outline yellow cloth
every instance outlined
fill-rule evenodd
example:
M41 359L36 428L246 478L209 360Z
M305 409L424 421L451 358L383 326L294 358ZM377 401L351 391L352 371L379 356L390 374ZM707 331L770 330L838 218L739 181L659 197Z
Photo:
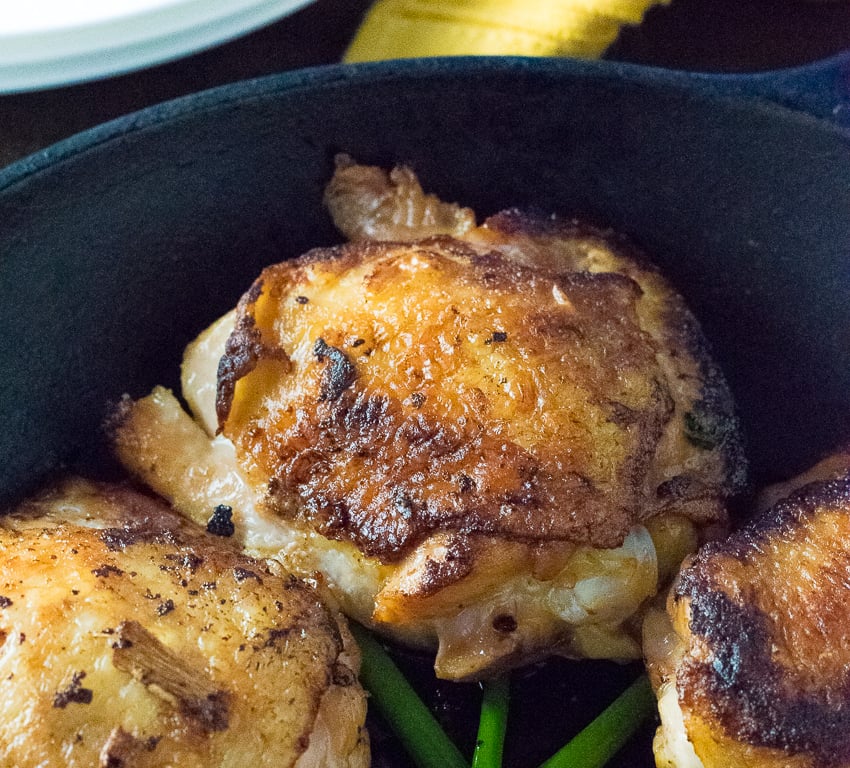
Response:
M451 55L508 55L598 57L614 41L622 25L640 23L647 9L654 4L666 4L670 0L377 0L368 13L344 57L349 62L385 59Z

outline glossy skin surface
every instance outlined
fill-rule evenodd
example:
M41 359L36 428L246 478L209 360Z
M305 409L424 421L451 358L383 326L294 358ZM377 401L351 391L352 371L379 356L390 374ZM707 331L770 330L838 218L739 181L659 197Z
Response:
M368 739L362 731L366 699L356 680L357 658L346 630L307 585L239 553L229 539L213 536L174 514L159 501L121 486L99 485L73 479L23 504L3 519L0 528L0 589L4 692L0 706L0 762L22 768L55 766L150 767L344 766L350 768L369 765Z
M431 240L408 246L395 244L348 247L266 269L242 306L236 333L230 338L223 366L232 366L237 379L232 398L221 397L222 426L257 484L269 484L270 503L281 516L296 517L328 537L352 541L365 555L396 563L428 536L439 531L491 534L519 540L563 540L606 547L617 546L642 512L641 481L674 405L657 383L662 377L651 344L640 332L633 316L637 285L619 276L560 276L533 272L493 255L481 254L454 241Z
M253 521L238 525L262 552L272 547L251 531L272 521L292 539L279 556L304 572L319 571L346 611L390 634L424 646L438 645L437 674L455 678L478 677L552 653L630 659L640 651L625 623L659 584L659 561L681 557L702 529L725 522L724 501L741 483L742 469L736 424L725 384L708 356L695 320L657 272L613 235L569 222L504 212L475 228L473 213L425 195L410 170L399 168L390 173L342 161L325 195L330 211L353 244L320 250L266 269L241 301L236 314L211 327L189 350L184 362L183 392L198 422L181 419L164 393L131 405L117 421L116 442L125 465L197 520L196 498L213 500L205 489L223 472L252 494L236 506ZM212 436L218 429L235 450L228 466L184 482L167 468L180 462L177 433Z
M367 555L392 563L435 530L494 534L527 541L559 540L611 548L620 544L631 525L669 508L697 519L722 519L724 497L733 489L739 456L729 397L702 346L696 323L658 274L623 255L602 238L575 225L504 212L471 231L467 212L425 197L408 170L396 169L386 178L378 169L349 165L343 160L326 194L333 215L359 244L321 251L266 269L243 299L219 369L217 408L219 427L236 445L241 462L258 483L268 484L270 504L282 515L296 515L328 537L350 540ZM387 238L421 234L442 230L459 236L384 243ZM691 422L704 420L700 434Z
M659 645L647 644L650 667L662 697L662 727L655 742L659 766L719 768L730 764L747 768L820 768L850 765L850 699L848 695L848 586L850 579L850 453L834 454L796 480L765 492L764 497L772 502L752 522L726 540L708 545L682 570L668 604L673 627L665 653L656 654Z

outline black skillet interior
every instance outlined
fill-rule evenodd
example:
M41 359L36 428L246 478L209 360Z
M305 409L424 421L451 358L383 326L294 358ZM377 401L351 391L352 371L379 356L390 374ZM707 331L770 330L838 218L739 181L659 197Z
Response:
M151 109L76 137L0 173L0 487L5 501L32 487L59 464L100 472L105 467L99 427L107 403L125 392L140 396L157 383L175 385L182 348L200 329L233 304L262 266L338 239L321 205L321 192L340 149L370 163L411 162L428 188L486 214L511 205L581 216L627 233L659 262L700 317L737 397L756 481L784 477L850 436L850 137L836 128L770 105L717 97L700 81L615 64L562 61L463 59L329 68L243 83ZM518 675L506 764L519 768L535 765L618 691L634 670L596 664L558 664ZM475 689L432 684L413 661L410 669L454 735L469 750L477 705ZM650 765L647 731L619 764ZM375 765L401 764L393 746L377 733Z

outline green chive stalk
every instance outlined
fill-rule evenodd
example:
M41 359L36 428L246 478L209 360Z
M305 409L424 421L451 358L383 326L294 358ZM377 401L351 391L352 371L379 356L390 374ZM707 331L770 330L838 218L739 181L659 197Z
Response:
M477 740L471 768L502 768L503 750L509 706L509 677L507 676L485 682L483 688L482 705Z
M351 629L360 648L362 657L360 679L371 696L371 701L392 729L418 768L469 768L469 764L446 734L384 649L368 630L352 622Z
M602 768L622 748L638 729L655 711L655 699L648 678L643 674L634 682L594 720L561 749L542 764L539 768Z

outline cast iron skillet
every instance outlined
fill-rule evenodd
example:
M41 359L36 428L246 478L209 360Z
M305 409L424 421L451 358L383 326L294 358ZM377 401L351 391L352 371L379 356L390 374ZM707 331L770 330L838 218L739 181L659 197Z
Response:
M91 475L110 472L99 429L106 405L124 392L142 396L157 382L174 386L185 342L234 303L263 265L339 240L321 206L321 192L340 149L370 163L411 162L428 188L486 214L511 205L582 216L625 232L655 257L701 318L739 403L756 483L781 478L812 463L822 452L850 439L850 135L846 55L810 69L757 77L692 76L611 63L510 59L457 59L330 67L245 82L164 104L86 132L0 172L0 486L4 503L31 489L60 466L81 467ZM636 670L605 664L557 662L516 676L506 766L534 767L615 695ZM432 684L426 664L403 654L401 660L464 750L471 751L478 700L476 687ZM405 764L378 724L374 726L375 766ZM649 766L651 727L621 757L619 765ZM764 95L807 110L834 123L767 102Z

